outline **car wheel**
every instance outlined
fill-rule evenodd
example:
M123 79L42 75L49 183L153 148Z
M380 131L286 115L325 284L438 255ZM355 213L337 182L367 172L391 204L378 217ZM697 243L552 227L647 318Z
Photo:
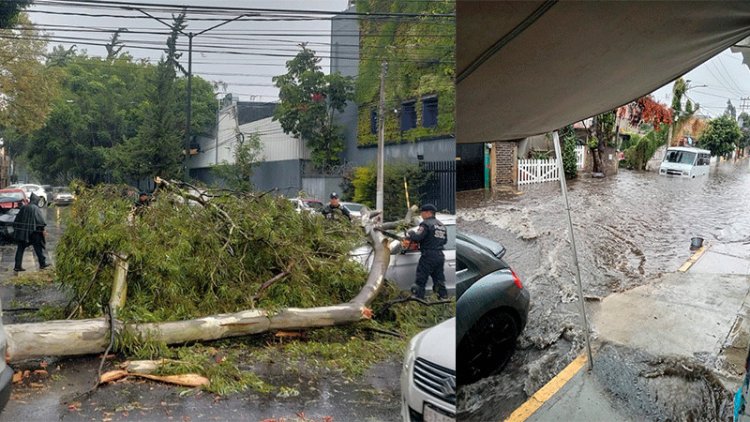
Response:
M484 315L471 329L462 340L458 348L458 384L463 385L470 384L501 370L506 366L514 352L517 338L519 333L518 325L514 317L506 311L496 311Z

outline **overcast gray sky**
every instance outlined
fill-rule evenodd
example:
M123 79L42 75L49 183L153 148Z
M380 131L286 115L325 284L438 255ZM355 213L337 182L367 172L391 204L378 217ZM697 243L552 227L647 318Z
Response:
M742 63L742 55L738 53L733 53L728 49L721 53L685 75L683 79L690 80L689 86L694 87L688 90L687 95L692 101L700 104L702 113L711 117L716 117L722 114L726 108L729 99L740 114L741 97L750 97L750 71L747 66ZM655 99L669 106L672 100L672 82L666 86L654 92ZM750 113L750 99L746 102L748 107L747 112Z
M305 42L322 57L329 55L330 43L330 16L317 16L315 20L295 21L241 21L233 22L194 38L193 73L212 81L222 81L228 83L227 92L238 94L244 100L270 101L277 100L278 90L272 86L271 77L285 72L284 63L299 50L297 44ZM104 43L110 39L112 32L89 32L89 30L127 28L133 30L168 31L168 27L135 11L48 5L41 1L28 9L31 20L45 29L53 39L49 47L61 44L68 47L76 43L78 50L86 50L91 56L107 56L104 46L83 45L83 42ZM294 10L325 10L333 13L345 10L348 4L348 0L214 0L210 1L188 0L138 0L143 3L158 4L287 9ZM161 49L166 48L166 34L133 34L123 33L120 38L124 42L126 51L136 58L146 58L157 62L162 55L162 51L133 48L137 45ZM197 32L221 22L198 20L218 17L190 13L187 17L187 31ZM51 12L101 14L135 16L140 18L74 16L44 13ZM185 52L180 62L187 68L187 37L180 37L180 50ZM92 40L60 42L62 37L89 38ZM166 13L151 13L155 16L171 21L171 16ZM320 63L327 72L329 60L325 57ZM236 15L227 14L219 17L229 19Z

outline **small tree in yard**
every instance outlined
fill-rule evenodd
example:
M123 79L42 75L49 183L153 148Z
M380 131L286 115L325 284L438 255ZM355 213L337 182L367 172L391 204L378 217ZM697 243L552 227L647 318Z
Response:
M342 76L338 73L329 75L323 73L319 65L320 59L315 56L315 52L302 43L302 50L291 60L286 63L288 73L273 78L274 85L279 88L280 103L274 115L274 119L279 121L285 133L303 139L311 150L312 161L316 166L321 167L339 162L339 155L343 150L343 137L339 127L333 123L335 113L343 111L347 101L353 99L353 83L351 78Z
M711 155L720 157L732 152L732 151L742 138L742 133L736 121L731 115L726 114L709 122L708 126L699 139L700 146L711 151Z
M261 158L262 147L259 134L255 133L246 137L241 134L238 138L233 151L234 163L231 164L224 162L213 167L214 174L224 181L230 189L241 192L248 192L252 190L253 186L251 180L253 173L255 167Z
M576 150L577 138L572 125L569 125L560 131L561 137L563 143L562 147L563 163L564 172L567 179L572 179L577 177L577 163Z

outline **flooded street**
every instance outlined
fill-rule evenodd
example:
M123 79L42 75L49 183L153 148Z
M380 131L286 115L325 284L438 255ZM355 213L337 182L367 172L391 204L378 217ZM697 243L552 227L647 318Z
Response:
M713 167L708 177L686 180L660 177L656 174L625 171L605 179L593 179L584 175L569 184L569 196L585 295L594 300L647 283L663 273L676 271L690 255L690 239L695 236L722 243L744 242L750 239L750 165L746 159L735 163L725 162ZM523 195L489 198L475 192L458 196L460 225L464 232L479 234L504 244L508 250L505 259L517 272L530 292L532 303L527 327L519 339L517 352L503 373L468 386L459 393L460 419L465 420L496 420L509 414L574 359L584 345L578 308L572 258L559 183L525 186Z

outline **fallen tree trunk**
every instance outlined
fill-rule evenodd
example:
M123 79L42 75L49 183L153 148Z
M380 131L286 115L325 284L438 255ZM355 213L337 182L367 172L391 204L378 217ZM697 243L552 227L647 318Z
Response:
M261 309L214 315L190 320L139 324L124 324L116 319L115 326L116 331L126 330L146 338L171 344L176 344L194 341L203 341L262 333L267 331L318 328L351 323L371 318L372 313L368 306L375 298L383 286L390 259L389 241L381 233L374 229L374 223L362 221L366 231L371 240L374 251L373 263L367 281L357 296L349 302L337 305L304 309L289 308L273 312ZM8 341L8 355L11 361L48 356L66 356L102 353L109 344L109 325L106 318L77 320L60 320L35 323L5 325Z

